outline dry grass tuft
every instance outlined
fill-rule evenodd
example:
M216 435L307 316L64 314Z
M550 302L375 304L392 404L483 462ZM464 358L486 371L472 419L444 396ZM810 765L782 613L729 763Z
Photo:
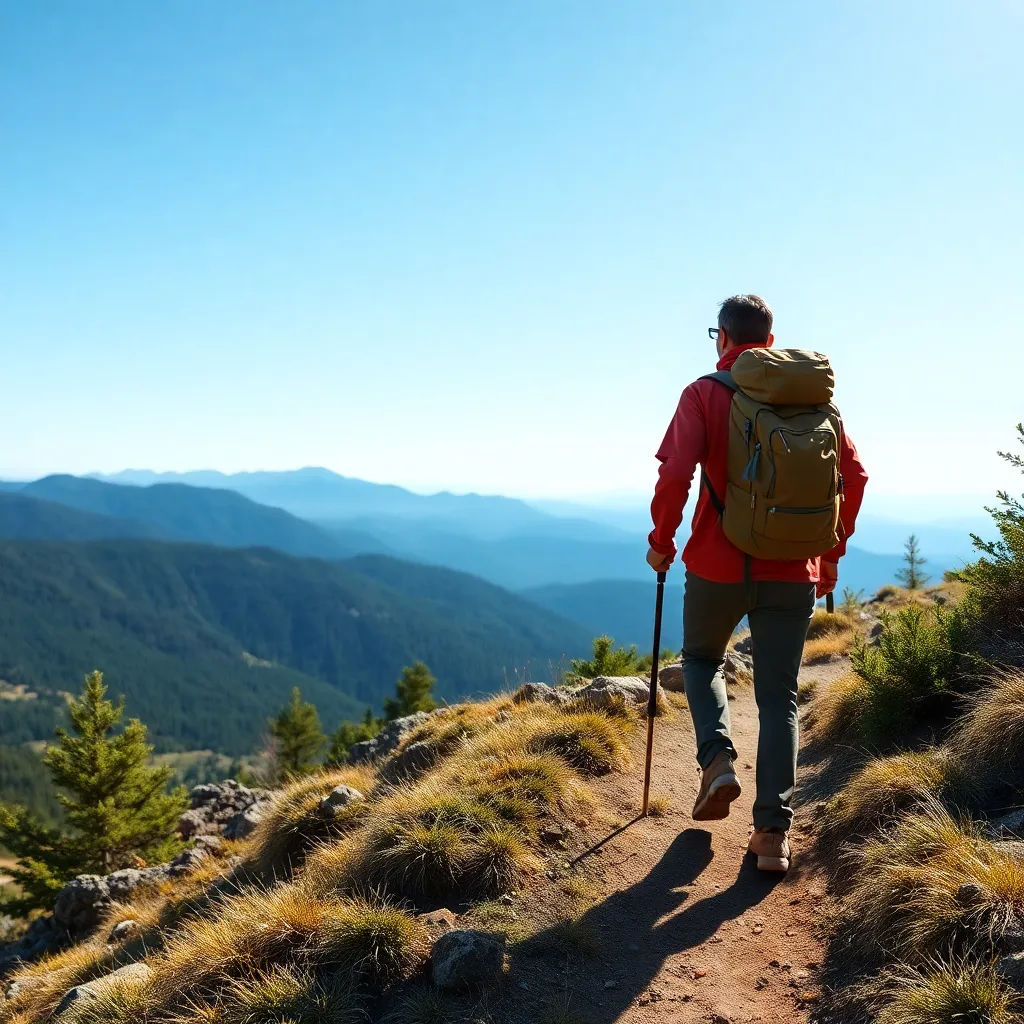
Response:
M816 679L808 679L798 682L797 703L802 706L813 700L817 692L820 682Z
M820 608L815 610L808 627L807 639L812 640L832 635L838 632L850 631L853 627L852 620L846 615L842 613L830 613Z
M5 981L32 980L33 984L15 998L4 1003L2 1012L13 1014L22 1013L26 1020L47 1020L67 991L71 988L109 973L119 965L112 952L101 940L97 939L70 947L62 952L46 957L18 971Z
M60 1024L136 1024L147 1019L147 1014L151 1004L149 986L138 982L124 981L104 985L93 999L82 999L60 1015Z
M917 964L939 949L973 949L984 954L992 949L1004 933L1024 912L1024 864L985 841L975 823L955 820L934 798L921 810L903 817L891 829L866 842L860 853L861 865L855 884L846 900L847 913L852 929L872 946Z
M857 635L853 622L849 617L840 613L831 613L821 610L816 610L809 625L803 656L804 664L812 664L844 656L850 652Z
M907 968L895 974L890 1003L882 1009L877 1018L878 1024L1008 1024L1021 1024L1020 1000L990 965L954 958L949 962L931 961L920 969Z
M976 767L975 784L984 789L1018 788L1024 785L1024 759L1020 756L1024 747L1024 673L1017 671L998 674L972 698L966 716L949 741L951 748L959 753L967 765Z
M371 887L416 898L435 895L444 896L453 891L465 873L473 851L465 832L451 825L396 822L378 824L370 836L359 872Z
M664 794L652 794L649 796L648 809L648 815L655 817L661 817L667 814L671 808L671 801L668 795Z
M815 739L827 742L834 742L847 738L855 731L858 721L865 710L869 700L865 683L855 672L850 671L834 681L816 698L807 718Z
M520 832L508 826L498 826L485 831L479 838L479 844L470 859L467 872L471 880L474 891L483 894L498 894L509 891L526 875L538 873L541 863L533 854Z
M594 711L567 715L537 733L530 746L531 752L541 753L548 752L555 753L575 769L587 775L602 775L626 763L628 751L620 732L606 716Z
M341 965L351 976L390 981L422 956L423 929L416 920L396 908L380 902L332 897L303 886L288 884L269 890L250 889L223 903L216 917L187 923L152 961L155 988L163 1002L215 990L222 981L237 977L245 969L254 970L290 962Z
M320 944L316 954L317 959L336 967L347 977L355 978L379 988L404 976L425 956L428 937L423 926L407 913L382 901L354 900L346 903L339 913L330 920L320 936Z
M265 877L290 877L295 867L301 865L310 849L319 842L339 836L354 827L364 816L369 808L365 800L350 804L339 816L328 820L319 815L319 802L337 786L346 784L367 795L373 783L373 772L366 767L356 766L319 772L294 782L277 793L271 806L258 825L249 842L247 863L250 868Z
M361 1003L350 987L337 978L328 981L316 978L311 972L276 966L262 972L257 972L231 982L225 993L220 1020L225 1024L282 1024L300 1021L304 1024L355 1024L366 1019Z
M384 1024L451 1024L455 1020L454 1013L450 1000L437 989L424 987L407 994L401 1001L384 1019Z
M922 752L910 752L870 761L856 774L827 806L820 832L821 839L828 844L864 838L893 823L902 812L928 804L934 798L957 800L967 795L969 789L963 766L957 757L944 750L930 750Z

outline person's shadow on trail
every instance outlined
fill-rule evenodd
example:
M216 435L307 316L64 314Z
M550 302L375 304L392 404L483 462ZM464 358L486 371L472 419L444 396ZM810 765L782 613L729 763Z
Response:
M732 885L699 900L686 893L712 861L711 833L691 827L679 834L646 877L589 909L578 922L596 936L601 947L595 958L578 958L574 974L593 975L597 971L605 971L603 978L586 980L587 992L577 990L575 1002L583 998L588 1003L585 1016L595 1024L611 1024L646 991L669 957L687 952L711 938L725 921L738 917L761 902L782 877L759 872L751 858L745 858ZM550 957L559 951L564 925L558 925L527 940L513 955ZM573 953L562 948L563 960L573 960ZM603 989L605 980L615 980L616 987Z

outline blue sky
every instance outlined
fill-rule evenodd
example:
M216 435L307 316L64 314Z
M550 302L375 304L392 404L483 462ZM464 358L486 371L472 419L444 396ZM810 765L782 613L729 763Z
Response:
M872 476L873 499L919 494L981 495L1010 482L993 452L1011 444L1024 368L1022 39L1024 7L1014 0L739 3L431 0L163 3L0 0L0 369L4 385L0 472L17 478L51 471L291 468L312 463L381 482L540 496L647 490L655 473L654 453L683 386L713 363L707 332L718 300L735 291L760 291L775 307L777 343L827 351L837 370L840 406Z

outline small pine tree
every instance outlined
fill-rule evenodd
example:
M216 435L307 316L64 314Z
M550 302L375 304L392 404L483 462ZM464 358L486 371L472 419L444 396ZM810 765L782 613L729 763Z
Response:
M921 570L927 560L921 556L916 536L911 534L905 545L905 553L904 558L905 568L897 571L896 578L909 590L919 590L927 583L930 577Z
M971 599L977 603L988 627L1010 636L1024 624L1024 497L1015 497L1003 489L996 493L1000 505L985 508L992 517L999 536L997 540L987 541L972 533L973 544L980 553L979 559L955 573L954 577L969 584ZM1000 451L999 456L1012 467L1024 472L1024 457L1016 453ZM1017 424L1017 441L1024 446L1024 425Z
M579 677L592 679L601 676L616 676L631 675L643 670L634 644L627 648L614 648L614 639L606 635L593 639L593 656L591 660L575 659L571 660L571 673ZM647 657L645 667L650 668L651 658Z
M68 833L44 827L22 808L0 808L0 844L14 852L19 865L10 872L22 895L7 902L11 910L21 913L50 904L54 892L78 873L107 874L141 860L154 863L170 859L182 846L175 836L178 819L188 803L184 789L166 791L174 769L148 767L152 749L147 743L147 727L132 718L118 735L109 735L123 718L124 698L115 705L108 700L100 671L87 676L80 697L67 702L72 732L57 729L58 742L43 755L63 807Z
M400 678L396 684L396 695L394 699L389 698L384 701L384 712L386 719L392 720L410 715L420 711L430 711L438 706L432 694L436 681L425 663L418 661L411 666L404 668Z
M372 708L368 707L362 722L342 722L331 736L326 761L327 765L334 766L344 764L347 760L350 749L355 744L373 738L380 730L383 724L383 720L376 718L373 713Z
M864 599L864 589L859 589L856 591L849 587L845 587L843 591L842 599L840 607L841 613L851 619L860 612Z
M269 730L274 742L273 762L275 779L281 781L311 771L326 742L317 711L314 705L303 700L299 687L294 687L289 701L269 723Z

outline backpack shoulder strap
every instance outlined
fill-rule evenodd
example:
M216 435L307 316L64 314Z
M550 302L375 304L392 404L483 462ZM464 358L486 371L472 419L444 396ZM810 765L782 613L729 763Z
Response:
M719 382L727 387L735 393L739 393L740 389L729 370L723 370L701 376L700 380L711 380Z
M712 506L720 517L724 515L725 507L723 502L716 493L710 482L705 469L701 468L701 484L707 491ZM735 393L740 393L740 389L729 370L723 370L701 376L700 380L712 380L724 385Z

